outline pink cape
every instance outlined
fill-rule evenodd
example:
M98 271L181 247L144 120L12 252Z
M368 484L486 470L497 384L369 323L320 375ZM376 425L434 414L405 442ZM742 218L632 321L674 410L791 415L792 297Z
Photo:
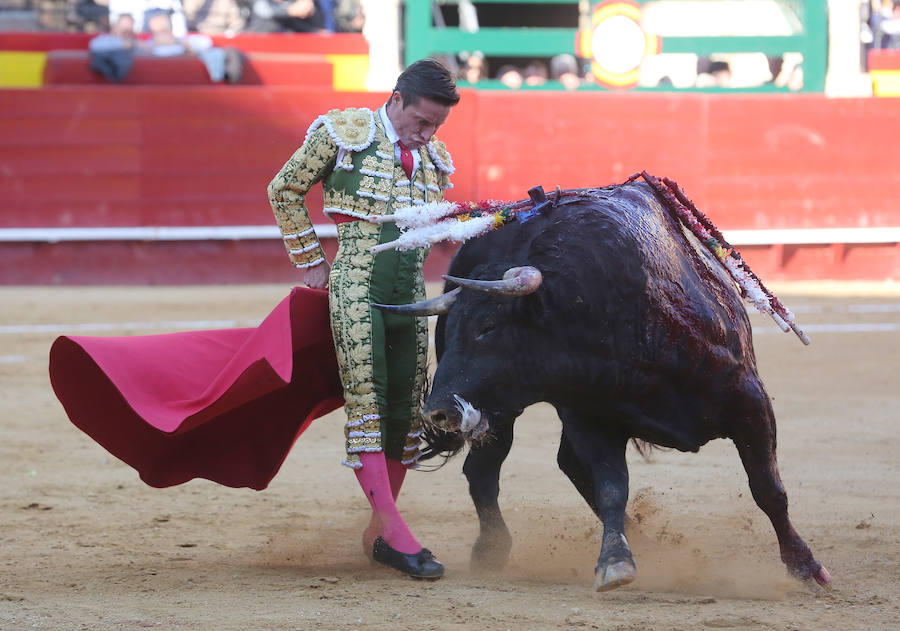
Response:
M155 487L168 487L199 476L231 487L265 488L279 469L298 436L316 419L344 404L329 322L327 291L296 288L257 327L129 337L58 337L50 351L50 378L54 390L72 422L118 458L135 468L144 482Z

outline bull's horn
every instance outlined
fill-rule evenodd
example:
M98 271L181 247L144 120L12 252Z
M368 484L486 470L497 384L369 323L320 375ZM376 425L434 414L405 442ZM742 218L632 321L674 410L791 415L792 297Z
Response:
M522 266L508 269L501 280L479 280L443 275L444 279L455 283L461 287L491 294L507 296L521 296L533 293L538 289L542 281L542 274L538 269L532 266Z
M420 302L402 305L387 305L375 303L371 303L372 306L386 312L410 316L419 316L442 315L447 313L459 294L462 288L457 288L449 292L433 298Z

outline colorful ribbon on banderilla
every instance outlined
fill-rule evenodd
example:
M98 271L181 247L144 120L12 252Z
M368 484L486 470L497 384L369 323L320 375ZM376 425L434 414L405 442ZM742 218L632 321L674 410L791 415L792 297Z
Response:
M809 338L796 324L794 314L786 307L763 284L746 263L734 247L730 245L708 217L693 204L676 182L666 177L659 179L643 171L630 176L626 183L641 177L651 186L667 207L704 245L728 271L741 290L742 297L750 302L762 313L768 314L784 332L793 331L806 346L810 344Z

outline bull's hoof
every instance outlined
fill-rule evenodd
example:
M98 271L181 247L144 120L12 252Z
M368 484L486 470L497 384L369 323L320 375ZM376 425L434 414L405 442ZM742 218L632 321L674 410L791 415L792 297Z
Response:
M823 588L828 589L832 588L832 578L828 570L814 559L810 563L804 566L796 567L789 567L789 571L793 576L806 584L811 589L815 592Z
M472 548L470 563L472 568L479 571L495 571L502 570L508 563L512 542L509 532L489 537L479 536Z
M830 591L832 587L832 579L830 574L824 566L822 566L803 582L804 584L811 593L817 594L823 591ZM814 579L814 581L808 579L810 578Z
M813 577L820 586L829 588L831 587L832 579L830 574L824 566L821 566L818 571Z
M602 567L598 567L595 576L595 580L594 587L596 592L607 591L630 583L636 579L636 569L634 564L629 561L621 561Z

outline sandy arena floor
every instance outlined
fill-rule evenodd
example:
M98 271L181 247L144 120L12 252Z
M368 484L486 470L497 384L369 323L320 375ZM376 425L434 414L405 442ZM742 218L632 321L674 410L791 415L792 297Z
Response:
M834 577L834 589L816 593L789 578L781 564L772 527L750 497L744 472L731 442L715 441L696 454L657 451L648 462L631 449L631 514L640 520L641 536L632 537L640 577L632 585L600 595L591 591L600 525L555 463L559 423L548 406L534 406L518 423L516 444L503 472L501 502L515 538L511 564L502 574L473 574L467 559L478 528L458 457L438 472L410 474L399 504L413 531L447 566L447 577L436 583L417 582L369 564L360 550L360 534L370 513L351 471L341 466L343 417L339 412L317 420L300 440L267 491L227 489L201 479L166 490L152 489L69 422L49 386L46 355L57 334L121 335L246 325L259 320L288 292L285 286L163 288L1 288L0 293L0 629L583 629L658 630L675 629L874 630L900 627L900 288L888 285L818 286L772 286L813 339L810 348L755 314L757 359L779 420L779 459L795 526ZM205 327L197 321L227 320Z

